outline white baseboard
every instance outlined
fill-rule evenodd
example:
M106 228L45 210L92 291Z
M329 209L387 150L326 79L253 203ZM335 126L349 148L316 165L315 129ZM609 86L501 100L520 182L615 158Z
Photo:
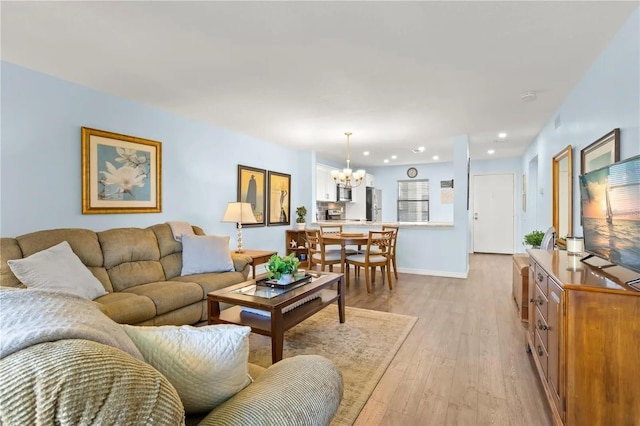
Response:
M467 270L464 272L439 271L416 269L402 268L398 268L398 272L403 273L419 275L423 275L443 277L456 278L464 279L468 278L468 273L469 271L467 266Z

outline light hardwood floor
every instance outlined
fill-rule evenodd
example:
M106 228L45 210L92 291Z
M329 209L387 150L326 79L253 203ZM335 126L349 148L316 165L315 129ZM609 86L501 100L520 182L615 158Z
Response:
M470 270L468 279L459 279L401 274L392 291L383 285L379 271L372 293L367 295L363 274L352 280L346 295L347 306L411 315L420 318L382 378L355 423L359 426L388 425L552 425L551 416L542 388L534 372L534 364L525 350L524 327L517 317L515 303L511 297L512 261L510 255L475 254L470 256Z

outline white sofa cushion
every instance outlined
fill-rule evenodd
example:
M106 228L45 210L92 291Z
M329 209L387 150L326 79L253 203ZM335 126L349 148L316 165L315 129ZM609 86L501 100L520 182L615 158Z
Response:
M108 294L101 283L89 270L72 250L68 242L64 241L56 245L33 254L23 259L8 260L7 264L16 277L28 288L32 288L73 294L90 300Z
M247 386L251 380L248 374L248 360L250 327L231 325L213 325L200 327L186 326L166 326L150 327L123 325L125 331L137 346L147 362L162 373L176 389L185 407L186 413L200 413L209 411Z
M213 236L182 235L182 242L183 247L182 256L182 265L181 276L203 273L220 272L227 272L234 271L234 267L229 248L229 237Z

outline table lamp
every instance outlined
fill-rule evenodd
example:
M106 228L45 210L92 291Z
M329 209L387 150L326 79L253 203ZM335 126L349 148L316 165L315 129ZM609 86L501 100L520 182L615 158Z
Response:
M242 242L242 223L258 223L253 213L252 208L250 203L236 202L229 202L221 222L230 222L237 223L237 248L236 253L243 253Z

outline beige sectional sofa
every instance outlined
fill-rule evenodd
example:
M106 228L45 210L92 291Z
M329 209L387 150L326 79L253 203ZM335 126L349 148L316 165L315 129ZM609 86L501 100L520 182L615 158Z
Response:
M0 323L2 327L0 352L0 425L145 425L172 426L197 424L201 426L325 426L330 423L340 405L343 389L341 373L332 361L317 355L301 355L285 359L265 369L247 362L249 353L249 327L218 325L202 327L180 326L134 326L117 324L102 313L95 303L81 297L59 292L2 288L0 292Z
M158 224L145 228L115 228L98 232L85 229L57 229L34 232L13 238L1 238L0 243L0 286L24 287L7 266L7 260L24 258L53 246L66 240L74 252L100 282L108 293L94 300L109 317L118 323L140 325L179 325L194 324L206 319L206 293L247 280L251 258L242 254L231 253L235 271L181 276L182 262L182 244L175 240L169 224ZM205 235L201 228L192 226L195 235Z

